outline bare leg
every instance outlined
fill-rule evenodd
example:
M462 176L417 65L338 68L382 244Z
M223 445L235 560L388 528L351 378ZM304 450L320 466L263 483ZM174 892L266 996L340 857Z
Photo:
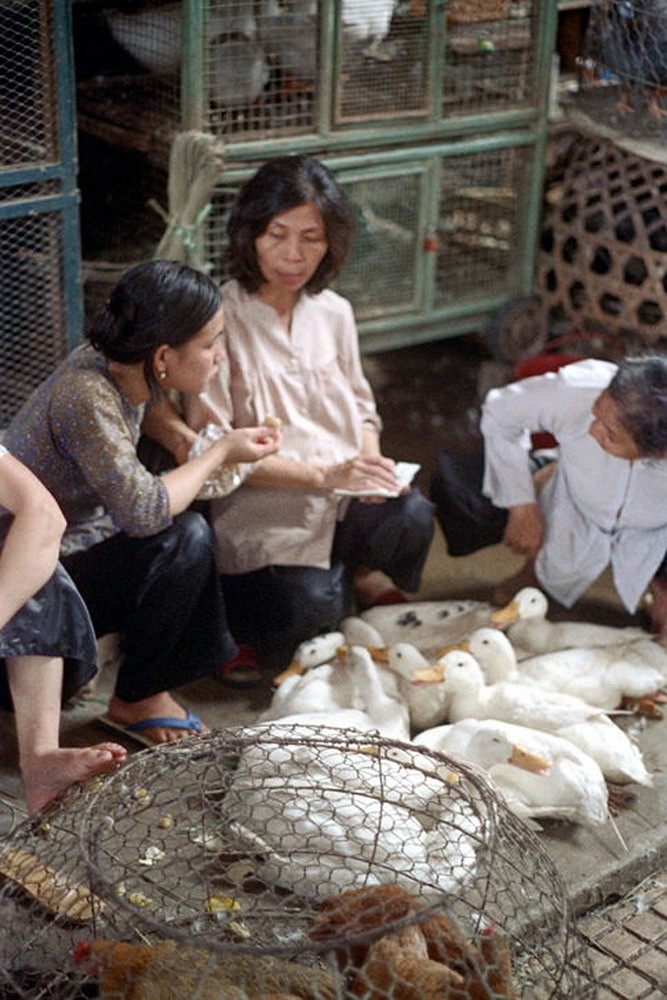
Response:
M109 717L124 726L149 719L162 717L185 718L187 714L183 707L174 700L168 692L161 692L150 697L134 702L123 701L114 695L109 702ZM166 743L194 735L194 733L186 730L155 726L143 730L141 734L157 744ZM210 731L203 723L200 730L203 734Z
M113 770L126 758L127 750L117 743L107 742L84 748L60 748L59 741L60 707L63 669L63 659L34 656L25 656L6 659L7 672L15 713L21 772L29 814L38 813L60 792L70 785Z

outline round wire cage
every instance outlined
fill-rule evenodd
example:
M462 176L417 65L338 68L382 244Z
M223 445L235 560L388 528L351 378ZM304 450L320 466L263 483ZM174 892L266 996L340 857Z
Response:
M569 321L580 330L600 331L624 339L626 347L664 347L667 312L667 225L664 214L664 202L667 191L667 166L626 151L608 139L582 137L573 144L562 180L553 191L545 212L537 261L535 289L551 322Z
M667 5L664 0L596 0L591 5L582 56L578 60L578 89L566 103L588 123L606 134L614 133L625 142L649 143L659 152L664 146L664 90L667 77Z
M595 992L583 942L577 932L557 870L531 830L508 809L478 769L437 752L357 731L274 724L222 732L136 754L117 772L68 794L48 821L32 821L17 827L1 846L0 918L5 929L0 948L0 997L117 997L267 998L276 996L384 1000L426 1000L429 996L491 1000L593 997Z

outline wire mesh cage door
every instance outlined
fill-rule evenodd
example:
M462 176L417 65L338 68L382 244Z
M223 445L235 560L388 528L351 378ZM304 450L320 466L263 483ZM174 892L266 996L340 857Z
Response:
M526 242L528 206L527 197L536 168L537 151L533 143L499 145L478 151L442 157L439 166L439 202L437 223L438 247L435 287L435 304L441 306L487 299L494 296L520 293L523 273L529 259Z
M8 0L0 6L0 209L0 425L6 425L29 393L50 371L79 337L81 324L80 261L73 119L73 81L69 5L61 0Z

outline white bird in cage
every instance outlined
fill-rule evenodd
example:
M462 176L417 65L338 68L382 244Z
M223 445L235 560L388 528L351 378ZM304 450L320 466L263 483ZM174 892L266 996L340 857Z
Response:
M270 69L263 47L256 41L244 39L223 39L215 39L209 47L209 68L210 98L216 104L228 107L234 107L253 104L260 96L269 80Z
M300 744L289 731L283 744L277 742L248 747L242 755L222 807L231 833L239 839L241 848L262 856L256 873L268 882L307 896L325 898L344 890L371 884L398 884L409 890L440 895L465 883L474 873L484 819L462 801L441 802L438 823L426 831L412 802L407 804L395 772L391 781L391 762L384 757L380 763L370 747L354 747L342 740L340 746L318 745L317 734L310 734L313 744ZM387 773L381 791L377 791L379 763ZM413 778L407 785L412 791L416 786Z
M155 74L172 74L177 72L181 64L183 43L183 3L147 7L131 12L115 9L104 11L113 38L120 45L144 68ZM211 3L207 29L207 36L209 43L222 36L241 36L247 39L254 39L257 28L251 6L223 3Z
M624 699L639 700L655 694L665 684L662 672L643 662L641 649L633 650L635 643L625 643L620 646L588 647L574 647L533 656L518 662L511 641L500 630L485 628L474 631L467 643L469 650L483 669L488 684L505 680L526 682L550 690L561 691L581 698L589 703L610 711L619 707ZM637 644L641 647L654 644L640 639Z
M488 771L492 782L502 792L511 810L523 818L559 818L587 826L603 825L608 819L608 791L603 773L596 762L572 743L557 735L496 720L465 719L459 722L436 727L421 733L414 738L414 743L474 763ZM526 766L521 766L525 752L529 755Z
M343 0L341 18L344 31L352 38L356 40L371 43L364 53L370 57L385 60L391 58L391 54L387 52L382 48L381 44L389 32L394 11L396 5L395 0Z
M600 646L616 644L634 639L650 639L648 632L635 627L619 628L595 623L562 621L554 622L547 620L548 600L538 588L527 587L520 590L508 604L492 613L491 620L493 624L508 629L508 635L514 647L528 652L541 653L576 646Z

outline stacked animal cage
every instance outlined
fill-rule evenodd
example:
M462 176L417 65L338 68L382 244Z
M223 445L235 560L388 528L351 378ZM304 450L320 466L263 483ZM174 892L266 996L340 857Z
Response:
M664 91L667 80L667 0L595 0L591 6L577 88L562 103L574 136L560 171L546 193L546 203L536 265L535 293L551 330L601 332L626 353L647 348L664 349L667 308L667 227L664 208L667 185Z
M289 0L132 0L125 3L79 0L79 16L97 28L100 50L117 54L115 69L78 75L80 130L116 151L138 153L167 176L170 150L175 134L196 132L215 137L224 151L225 164L209 201L212 207L195 232L200 256L217 279L225 276L225 225L228 208L240 184L269 156L305 151L327 162L350 195L357 215L357 242L337 285L353 302L365 351L478 329L501 304L531 290L543 174L549 70L557 7L548 0L316 0L300 4ZM169 216L175 213L164 202L166 182L157 196ZM90 46L91 30L80 32Z
M6 425L35 385L42 380L80 337L81 305L78 203L74 139L74 96L72 46L68 4L57 0L8 0L0 5L0 251L0 426Z

